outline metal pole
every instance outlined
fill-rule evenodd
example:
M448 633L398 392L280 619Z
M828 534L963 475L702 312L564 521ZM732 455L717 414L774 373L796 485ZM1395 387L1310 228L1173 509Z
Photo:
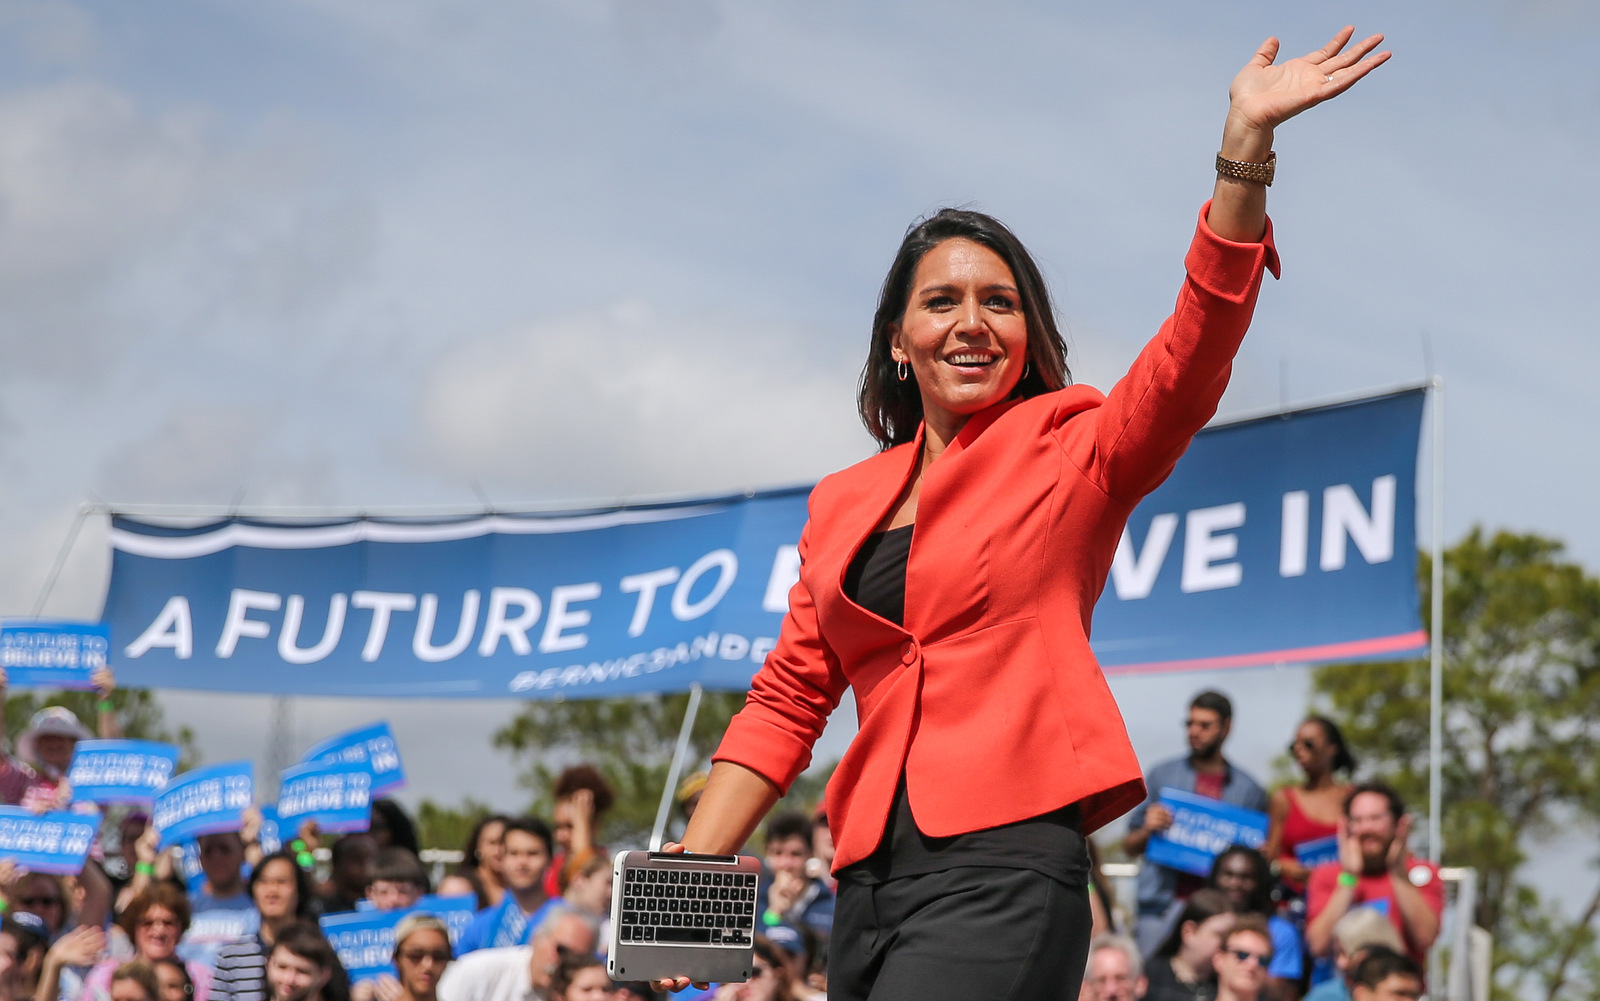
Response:
M36 619L40 616L54 587L68 557L74 546L76 539L87 516L93 510L89 504L80 506L45 582L36 598L30 617Z
M702 696L702 687L698 682L691 685L689 700L685 715L660 801L649 844L649 851L659 851L661 846L683 762L687 754L692 730Z
M1430 378L1433 440L1432 445L1432 559L1431 594L1429 787L1428 851L1430 860L1438 864L1442 857L1442 700L1444 605L1444 383L1442 376L1435 375Z

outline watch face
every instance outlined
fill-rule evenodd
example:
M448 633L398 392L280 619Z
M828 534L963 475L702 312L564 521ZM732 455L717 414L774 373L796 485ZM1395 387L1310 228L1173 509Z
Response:
M1434 874L1431 868L1422 864L1418 864L1411 867L1408 872L1408 879L1415 886L1420 888L1432 882Z

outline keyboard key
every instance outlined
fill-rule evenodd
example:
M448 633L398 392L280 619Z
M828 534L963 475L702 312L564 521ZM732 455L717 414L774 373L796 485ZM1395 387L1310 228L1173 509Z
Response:
M663 942L701 944L708 944L710 940L710 931L706 929L680 928L663 928L658 931L656 942Z

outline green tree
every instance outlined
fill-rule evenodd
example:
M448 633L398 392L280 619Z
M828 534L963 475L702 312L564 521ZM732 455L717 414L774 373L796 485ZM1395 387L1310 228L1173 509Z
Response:
M475 801L469 797L465 799L459 807L449 807L425 798L419 805L416 818L419 842L423 849L462 850L472 829L479 821L493 812L488 804Z
M168 727L163 710L151 690L118 687L111 695L111 701L117 712L126 738L162 741L178 745L181 752L179 770L195 767L199 759L191 728L182 725L174 730ZM43 691L9 689L5 692L4 707L5 732L13 747L32 716L38 709L48 706L62 706L72 711L90 732L96 731L98 697L91 691Z
M1564 916L1519 877L1531 847L1577 823L1593 833L1600 825L1600 582L1565 557L1563 544L1547 537L1474 529L1445 554L1443 818L1444 863L1477 868L1482 882L1476 920L1495 936L1496 991L1500 996L1595 997L1600 990L1593 921L1600 908L1600 885L1589 886L1576 920ZM1413 804L1426 804L1428 772L1429 668L1427 660L1323 666L1313 673L1313 693L1340 724L1370 775L1385 777ZM1425 617L1431 609L1431 564L1425 553L1419 567ZM1573 873L1573 879L1596 884L1593 873Z
M651 830L687 704L688 695L653 695L628 698L530 702L512 722L495 734L494 746L509 751L523 767L519 782L533 794L532 810L548 817L553 781L563 767L583 760L593 764L604 773L617 791L617 800L598 835L605 844L643 844ZM744 692L705 692L692 730L683 775L706 767L731 718L744 705ZM808 809L820 794L821 780L814 773L798 780L785 801L785 807Z

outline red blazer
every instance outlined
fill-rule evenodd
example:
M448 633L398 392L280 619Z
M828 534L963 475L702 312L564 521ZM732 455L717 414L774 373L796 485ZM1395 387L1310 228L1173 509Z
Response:
M1213 416L1260 289L1263 266L1279 273L1270 227L1260 244L1235 244L1215 236L1205 224L1207 204L1186 260L1187 274L1174 312L1108 396L1081 385L1025 400L1007 400L973 416L925 475L907 569L904 629L846 599L841 585L849 561L899 497L917 467L923 435L821 480L809 498L809 520L800 539L801 569L776 646L755 678L745 707L732 721L714 759L739 762L785 790L810 761L811 748L848 685L855 690L860 729L828 785L825 806L836 844L835 870L868 857L881 838L902 770L918 827L931 836L948 836L1029 818L1078 802L1086 834L1121 815L1145 797L1141 772L1118 709L1088 643L1092 617L1125 522L1137 502L1165 479L1195 433Z

